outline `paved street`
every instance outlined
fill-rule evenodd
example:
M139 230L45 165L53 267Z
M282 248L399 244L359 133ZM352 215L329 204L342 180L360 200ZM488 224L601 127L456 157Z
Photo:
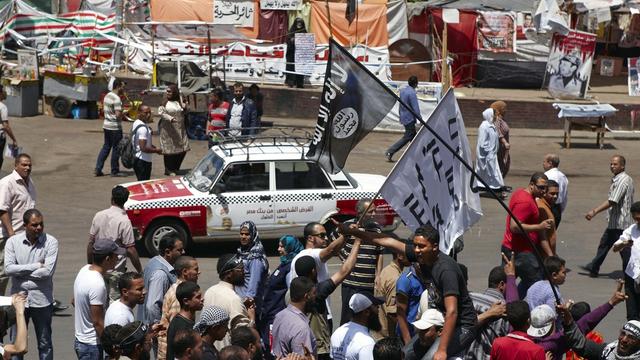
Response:
M101 120L70 120L40 116L32 118L12 119L11 123L20 143L33 158L34 165L33 178L38 190L37 206L44 214L45 230L59 239L61 250L55 277L55 296L66 303L70 301L75 274L85 263L85 253L88 230L94 213L108 206L111 187L121 182L136 180L133 174L127 178L93 177L96 156L102 143ZM548 152L558 152L561 159L560 169L570 178L569 203L560 227L558 249L559 255L565 258L571 271L561 291L565 299L586 300L594 307L607 301L614 288L614 278L621 277L619 256L611 253L602 267L600 279L592 279L580 274L579 264L587 263L595 253L597 243L606 224L604 213L589 222L584 219L585 212L605 200L611 175L608 169L610 156L619 152L627 157L627 171L640 183L640 162L638 140L607 138L607 145L604 150L595 149L593 138L580 138L585 133L575 132L572 150L561 149L561 131L548 131L512 129L512 167L505 181L514 188L526 185L532 172L542 170L542 156ZM459 259L469 267L469 288L476 291L485 289L488 271L499 262L498 250L505 224L505 214L496 201L482 198L484 217L465 237L465 248ZM384 161L383 152L400 134L376 133L370 135L351 155L347 168L352 172L367 172L386 175L393 165ZM72 345L74 336L73 313L71 309L53 319L55 359L71 359L75 357ZM232 251L237 244L229 244L221 248L202 245L192 249L191 254L197 257L202 271L200 284L204 290L218 281L215 269L217 258L223 251ZM614 339L625 318L624 305L619 305L598 327L608 341ZM206 151L206 142L191 142L192 149L185 161L185 167L193 166ZM268 240L265 245L270 253L269 261L273 270L279 261L275 254L276 243ZM28 358L37 358L35 335L30 333ZM162 176L162 158L155 156L152 176ZM340 293L333 293L334 314L339 313ZM2 175L12 168L12 162L5 160ZM408 231L400 229L399 234L406 237ZM475 137L471 136L470 141L475 150ZM337 263L332 260L332 269L336 269ZM469 133L474 134L476 129L469 129ZM553 118L540 121L558 121Z

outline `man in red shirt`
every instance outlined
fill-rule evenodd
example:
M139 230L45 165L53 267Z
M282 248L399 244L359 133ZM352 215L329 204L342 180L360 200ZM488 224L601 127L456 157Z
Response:
M530 323L530 310L528 304L523 300L512 302L507 304L507 319L514 330L506 336L497 338L493 343L490 358L492 360L546 360L544 349L540 346L534 343L527 333Z
M554 225L553 219L549 219L539 222L539 211L535 199L544 195L547 189L547 176L540 172L532 174L529 185L525 188L519 189L514 192L509 203L510 210L520 222L532 241L534 246L539 246L546 256L552 256L553 254L548 241L545 237L545 230L551 229ZM533 252L533 248L514 220L507 214L505 231L502 243L502 251L509 259L514 252L515 256L516 275L521 278L518 288L520 297L524 298L527 290L532 284L543 278L542 270Z

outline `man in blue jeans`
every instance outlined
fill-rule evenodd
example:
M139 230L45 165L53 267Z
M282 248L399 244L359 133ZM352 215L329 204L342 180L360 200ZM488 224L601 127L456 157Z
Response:
M402 138L392 145L385 153L388 162L393 162L392 158L395 153L413 139L416 134L416 122L418 119L413 115L411 111L400 104L399 111L400 122L405 128L405 132ZM418 80L416 76L411 76L408 80L408 86L406 86L400 90L400 99L405 104L416 114L420 115L420 110L415 89L418 84Z
M116 148L123 136L122 129L122 121L125 117L122 107L122 102L120 96L124 95L125 82L119 79L114 79L112 91L107 94L103 101L104 123L103 121L104 142L97 159L95 171L95 176L104 176L102 169L107 158L111 151L111 176L118 177L127 176L119 171L119 155Z

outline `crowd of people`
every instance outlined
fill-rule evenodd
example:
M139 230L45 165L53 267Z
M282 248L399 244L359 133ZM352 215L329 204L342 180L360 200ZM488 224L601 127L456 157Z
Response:
M613 175L607 199L584 214L587 221L606 210L608 222L594 259L584 267L593 278L599 276L599 268L610 250L621 253L624 280L616 281L611 297L592 310L589 303L565 300L561 290L567 276L566 262L557 254L556 233L568 201L568 179L559 168L560 158L555 153L544 156L541 172L533 173L527 185L512 192L501 248L502 263L487 274L487 288L478 292L469 291L467 267L439 249L440 232L428 224L417 229L407 241L382 232L371 199L362 199L356 204L357 216L348 222L308 223L300 239L288 234L278 240L279 264L270 264L257 227L249 220L239 226L237 251L219 256L216 269L219 282L205 290L198 285L200 274L198 259L184 253L186 239L176 232L167 232L159 241L157 254L143 267L136 249L133 230L124 208L130 192L123 186L113 187L110 207L95 214L89 229L86 264L78 271L73 284L74 349L78 359L247 359L251 360L372 359L545 359L640 359L640 202L634 202L634 180L625 172L626 160L621 154L612 157L609 165ZM56 306L52 285L60 248L57 239L44 231L44 215L37 209L35 185L31 178L32 164L28 153L16 156L13 171L0 180L0 223L1 239L0 290L4 293L10 282L11 310L0 308L0 335L10 336L2 349L3 357L22 358L27 350L27 326L31 321L36 334L38 359L53 359L52 316ZM166 101L159 111L161 118L160 149L151 144L151 109L141 105L134 128L140 152L164 154L167 174L176 173L189 147L184 132L183 103L176 87L169 87ZM497 102L484 112L476 168L497 177L488 183L492 190L505 191L504 180L509 168L509 140L497 124L506 112L506 104ZM241 84L234 86L233 103L226 103L223 90L213 92L210 112L215 126L231 127L241 133L253 131L258 112ZM95 170L98 176L112 143L121 135L122 108L116 99L105 100L105 143ZM616 341L607 344L595 328L616 306L625 301L627 322L622 325ZM149 175L150 164L136 164L136 174ZM331 306L331 295L340 287L340 306ZM415 117L407 120L404 143L416 122ZM326 265L334 256L341 263L334 273ZM398 144L387 153L388 160L405 144ZM115 94L124 90L124 83L115 80ZM392 253L392 261L384 266L383 253ZM109 111L116 119L117 126L106 121ZM137 155L138 161L151 162Z

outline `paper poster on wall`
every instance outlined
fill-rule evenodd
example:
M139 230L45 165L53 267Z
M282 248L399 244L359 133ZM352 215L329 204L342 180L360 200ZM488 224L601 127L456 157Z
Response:
M516 38L519 40L523 40L527 39L525 32L530 30L528 29L533 29L535 32L535 25L533 21L533 17L532 13L528 12L518 12L516 19Z
M225 1L214 1L214 24L220 24L235 25L243 27L252 27L254 22L254 5L252 1L223 0Z
M38 60L37 55L35 51L27 50L17 50L17 58L18 64L17 69L19 78L23 80L38 80Z
M313 71L315 63L315 54L316 52L315 37L313 33L295 33L295 50L294 54L295 62L295 71L298 73L311 74Z
M546 69L545 82L543 86L547 87L548 91L554 98L563 99L569 99L584 98L586 95L592 68L596 42L596 35L594 34L571 30L566 36L555 33L553 38Z
M478 31L478 49L499 53L512 53L516 51L516 37L515 24L516 14L513 12L483 11L479 11L477 19Z
M628 58L628 96L640 96L640 57L633 58Z
M302 0L260 0L260 9L265 10L297 10L301 8L302 4Z

